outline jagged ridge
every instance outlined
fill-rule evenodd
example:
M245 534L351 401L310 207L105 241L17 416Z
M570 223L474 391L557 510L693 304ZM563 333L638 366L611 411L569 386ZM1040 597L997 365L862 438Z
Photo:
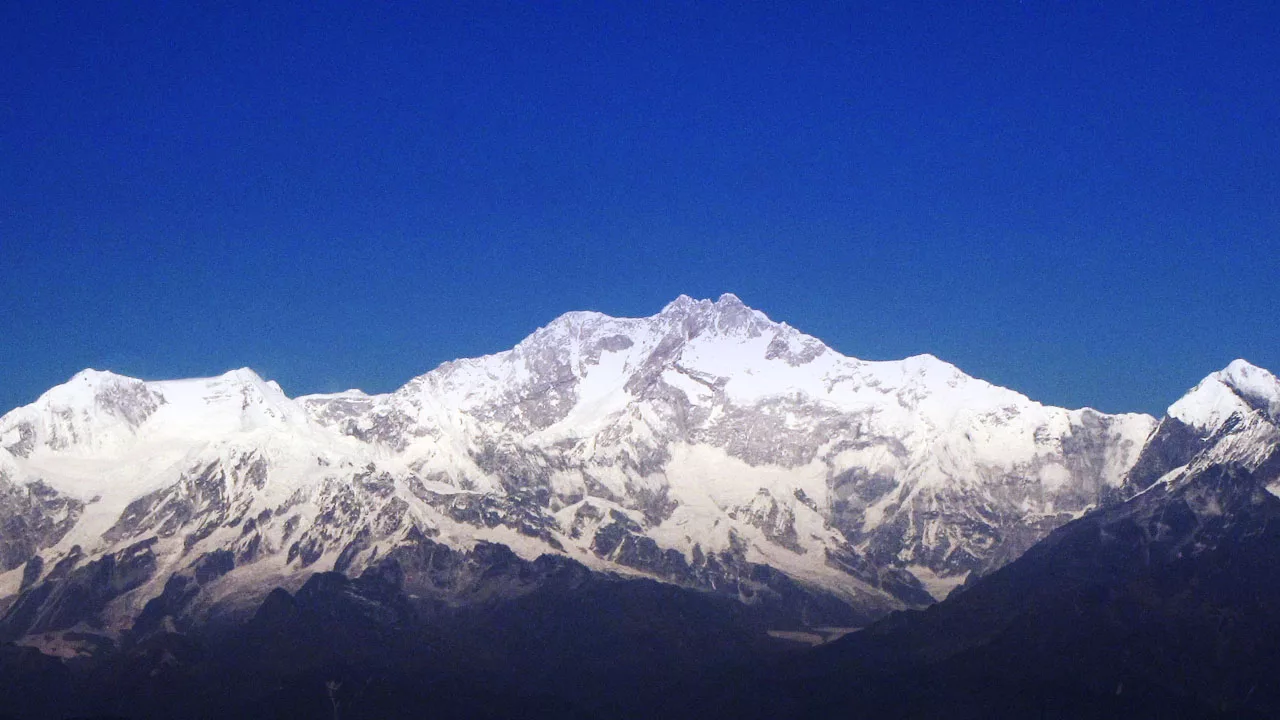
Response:
M652 318L613 318L596 313L568 313L504 353L445 364L386 396L355 392L291 399L247 369L204 380L145 382L90 370L0 420L0 481L29 494L37 480L56 498L4 558L0 596L49 580L47 571L74 555L86 563L155 537L152 579L110 600L102 615L122 631L174 574L188 572L213 553L230 552L234 568L203 587L184 613L225 612L277 585L295 588L316 568L357 574L394 549L424 537L464 550L481 541L506 544L528 560L544 553L565 554L598 571L648 575L668 582L733 594L750 603L795 605L797 622L860 623L893 608L925 605L966 579L999 567L1053 528L1118 493L1156 421L1148 417L1050 408L972 377L929 355L888 363L852 359L726 295L714 302L680 297Z

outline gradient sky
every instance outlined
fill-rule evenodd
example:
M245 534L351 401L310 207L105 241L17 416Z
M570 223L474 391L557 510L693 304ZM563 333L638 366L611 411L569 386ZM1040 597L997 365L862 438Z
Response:
M589 309L629 316L653 314L680 293L709 298L727 292L857 358L892 359L926 351L1046 403L1159 413L1198 379L1239 356L1280 371L1280 14L1270 2L991 2L541 4L467 3L41 2L0 3L0 412L27 402L86 366L152 379L216 374L246 364L297 394L358 387L385 392L449 359L504 350L566 310Z

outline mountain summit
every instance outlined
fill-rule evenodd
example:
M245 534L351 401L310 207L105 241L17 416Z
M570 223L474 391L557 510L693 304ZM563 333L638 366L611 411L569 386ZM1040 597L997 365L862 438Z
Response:
M114 633L124 632L175 577L204 578L165 612L185 622L253 607L275 586L296 590L313 572L335 570L354 577L423 542L464 552L501 544L529 563L544 555L565 557L595 572L640 577L737 598L781 625L859 625L897 608L924 606L1015 558L1052 529L1121 494L1156 422L1148 416L1053 408L977 379L930 355L879 363L850 358L726 294L714 302L681 296L650 318L615 318L589 311L564 314L504 353L446 363L386 395L343 393L294 398L247 369L208 379L147 382L89 370L0 419L0 525L17 528L0 547L0 595L11 608L2 623L8 636L60 632L90 620ZM113 568L133 567L128 576L97 587L86 573L109 559ZM1255 399L1258 373L1232 365L1231 382ZM98 598L73 612L48 609L74 585L76 597ZM460 603L457 587L425 583L420 596Z
M1170 408L1168 414L1188 425L1213 431L1233 415L1247 416L1256 412L1271 420L1280 419L1280 381L1269 371L1255 366L1242 359L1237 359L1222 370L1211 374Z

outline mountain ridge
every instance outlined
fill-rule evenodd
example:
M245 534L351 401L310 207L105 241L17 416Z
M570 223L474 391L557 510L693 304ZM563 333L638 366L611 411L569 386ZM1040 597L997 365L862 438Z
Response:
M1164 417L1143 454L1166 465L1144 473L1160 476L1126 499L1095 510L1056 529L1017 559L928 610L896 612L869 628L824 646L797 663L776 663L737 678L733 686L749 689L732 697L715 690L710 705L738 717L836 717L852 706L880 717L1130 717L1275 718L1280 699L1269 673L1280 658L1280 591L1273 569L1280 558L1280 426L1263 403L1238 404L1224 417L1218 394L1222 387L1246 375L1255 399L1280 396L1280 383L1268 372L1239 361L1209 376L1174 405L1185 412Z
M56 543L43 534L22 547L40 549L43 572L21 570L33 558L15 550L4 561L0 595L17 590L23 574L37 582L79 546L86 558L155 536L160 555L155 576L134 600L112 600L123 625L164 581L209 553L226 550L236 558L224 592L234 595L236 582L257 587L339 564L355 574L393 547L422 535L463 549L478 541L506 543L529 561L544 553L565 554L595 570L642 576L762 602L794 594L839 597L863 622L894 608L928 605L965 581L1002 565L1059 524L1119 493L1157 421L1149 416L1054 408L969 376L931 355L871 363L847 357L727 295L715 301L679 297L648 318L613 318L593 311L563 314L505 352L442 364L391 393L373 396L356 391L291 398L247 368L206 379L146 382L99 371L79 373L70 383L81 410L49 394L0 418L0 443L11 485L28 489L42 481L81 516ZM113 477L131 490L99 499Z

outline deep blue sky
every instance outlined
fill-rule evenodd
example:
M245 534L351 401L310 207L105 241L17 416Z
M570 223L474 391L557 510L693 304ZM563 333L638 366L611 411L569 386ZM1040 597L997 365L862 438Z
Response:
M248 364L295 394L357 387L385 392L447 359L504 350L563 311L590 308L617 315L651 315L679 293L712 298L726 291L854 356L881 360L929 351L974 374L1052 404L1159 412L1201 377L1239 356L1280 371L1280 13L1268 2L898 2L809 5L648 3L561 5L537 9L505 3L267 3L40 2L0 4L0 411L23 403L89 365L151 379L213 374Z

